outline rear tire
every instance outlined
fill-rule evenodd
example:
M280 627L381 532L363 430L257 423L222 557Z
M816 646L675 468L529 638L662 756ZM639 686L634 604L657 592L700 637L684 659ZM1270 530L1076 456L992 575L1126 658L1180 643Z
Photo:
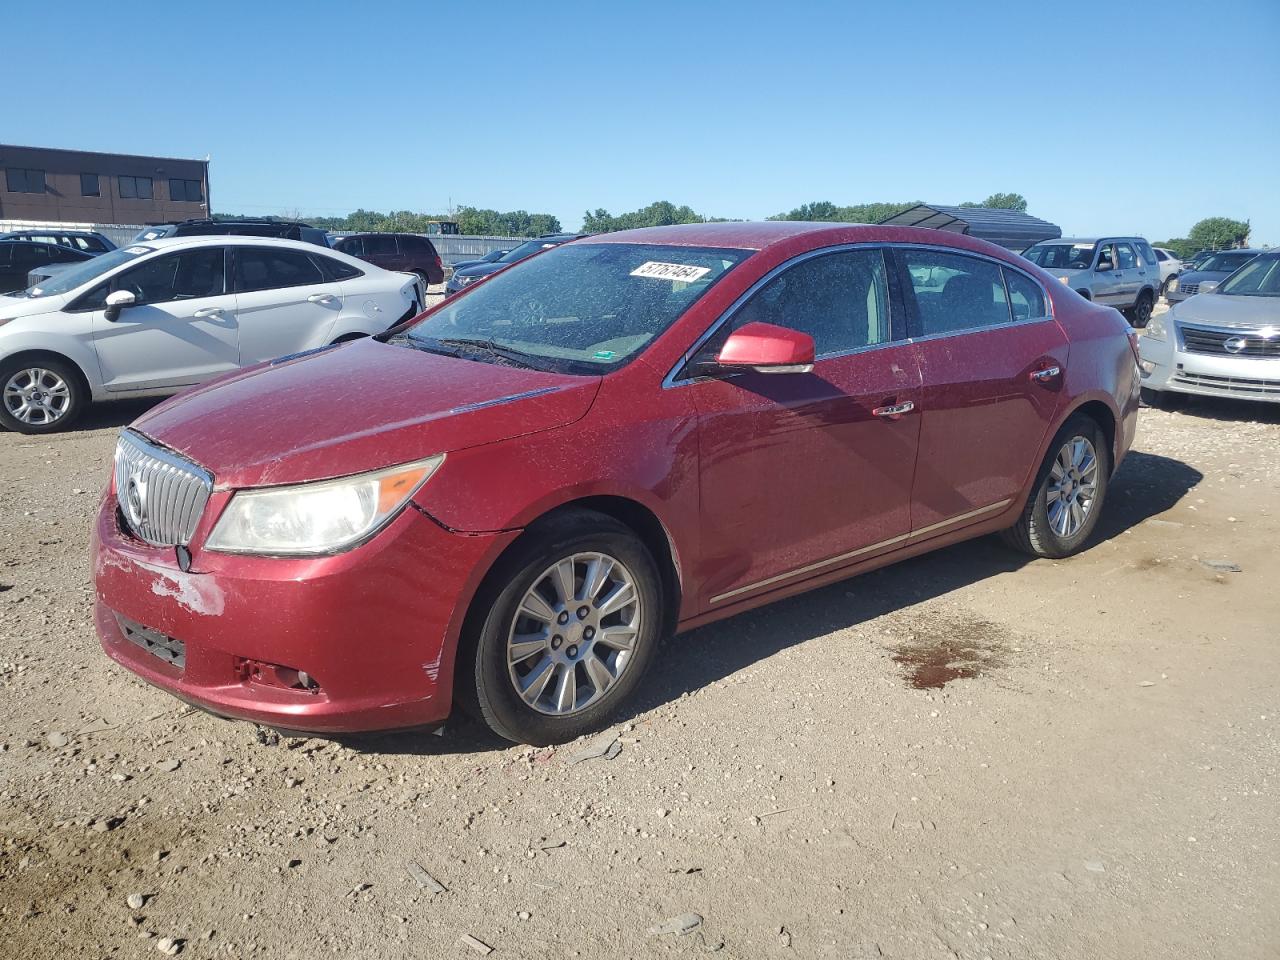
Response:
M1100 516L1109 482L1111 455L1104 432L1092 418L1078 414L1067 421L1050 444L1030 495L1018 522L1001 534L1007 544L1034 557L1059 559L1071 556L1083 549Z
M608 516L587 510L570 510L532 526L486 581L469 615L458 657L458 692L463 705L500 736L515 742L539 745L564 742L601 728L627 703L653 659L665 622L663 588L657 565L640 539L627 527ZM566 571L573 596L566 598L560 571ZM612 610L609 602L635 597Z
M56 432L69 428L89 404L89 393L78 369L69 362L51 359L22 359L0 365L0 425L11 431L26 434L43 434Z

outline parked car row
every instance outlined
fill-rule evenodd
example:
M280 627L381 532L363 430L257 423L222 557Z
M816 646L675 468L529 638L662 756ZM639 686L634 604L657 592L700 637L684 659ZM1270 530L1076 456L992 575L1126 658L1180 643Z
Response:
M561 233L544 235L524 242L502 255L493 259L486 258L469 264L456 266L446 285L445 297L453 296L473 283L503 270L511 265L543 251L584 236L580 233Z
M295 730L338 732L440 724L459 701L505 738L535 743L567 740L605 724L634 694L665 636L968 538L1002 530L1011 545L1034 556L1064 558L1083 548L1105 504L1109 479L1133 440L1138 402L1136 335L1118 315L1024 258L970 236L915 228L770 222L702 224L533 240L536 250L382 335L241 370L154 407L123 432L94 534L95 622L105 653L145 679L215 713ZM180 285L188 295L217 296L233 311L246 281L242 260L268 250L359 271L369 281L378 268L286 240L205 239L159 241L65 293L64 313L90 296L91 331L122 322L140 299L124 275L170 256L216 259ZM44 362L4 382L28 402L46 406L77 374ZM239 315L242 363L283 351L283 344L247 349L252 313ZM126 337L88 337L101 353ZM136 354L122 348L103 368ZM185 320L196 298L172 312Z

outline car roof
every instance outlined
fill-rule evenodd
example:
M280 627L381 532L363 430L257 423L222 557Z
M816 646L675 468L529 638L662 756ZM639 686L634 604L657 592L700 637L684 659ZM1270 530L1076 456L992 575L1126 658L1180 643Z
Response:
M591 236L584 243L640 243L660 245L713 247L762 251L803 237L811 247L848 243L912 243L949 246L980 252L1000 251L1001 255L1012 260L1016 256L1011 251L981 239L950 231L942 231L923 227L795 221L759 221L755 222L725 222L648 227Z
M279 246L313 252L319 249L327 249L308 242L282 238L235 234L202 234L186 236L169 236L148 240L140 240L123 245L127 247L144 246L160 249L176 247L221 244L272 246Z
M1056 238L1040 241L1035 245L1066 244L1072 245L1079 244L1095 244L1105 241L1134 241L1147 242L1145 238L1135 235L1103 235L1094 237L1066 237Z

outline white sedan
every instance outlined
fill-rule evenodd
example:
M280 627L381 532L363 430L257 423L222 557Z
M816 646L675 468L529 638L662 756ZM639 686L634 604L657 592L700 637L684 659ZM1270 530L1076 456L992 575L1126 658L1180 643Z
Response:
M28 290L0 297L0 425L24 433L44 433L66 428L90 402L171 394L233 370L284 355L378 333L420 311L426 299L419 277L387 271L342 253L291 240L222 235L164 239L135 244L95 257Z

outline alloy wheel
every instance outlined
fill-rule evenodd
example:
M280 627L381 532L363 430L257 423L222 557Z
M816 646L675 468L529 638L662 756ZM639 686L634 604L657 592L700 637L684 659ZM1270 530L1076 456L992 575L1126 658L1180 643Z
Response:
M540 574L521 600L507 636L507 660L509 676L518 696L531 708L545 715L562 716L576 713L599 701L617 682L630 663L644 614L634 575L618 560L603 553L587 552L564 557Z
M1051 529L1061 538L1069 539L1077 534L1084 525L1092 509L1097 496L1098 460L1093 443L1085 437L1077 435L1072 437L1061 447L1050 470L1049 483L1046 490L1047 514Z
M59 420L68 413L72 402L70 386L60 375L44 368L26 368L14 371L3 387L3 402L8 413L22 423L37 426L49 425Z

